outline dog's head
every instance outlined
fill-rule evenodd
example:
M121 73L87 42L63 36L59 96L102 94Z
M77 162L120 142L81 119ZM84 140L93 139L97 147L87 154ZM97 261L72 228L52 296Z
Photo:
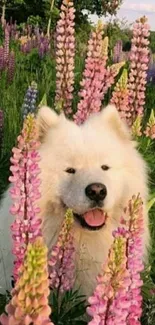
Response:
M41 108L38 114L37 122L39 127L39 135L42 143L40 151L41 157L42 197L43 205L55 206L64 211L68 208L72 209L74 213L75 219L80 227L90 230L98 230L104 226L109 218L116 219L131 196L140 192L143 198L145 195L145 166L142 159L135 149L135 145L131 139L130 133L125 123L121 120L117 111L114 106L109 106L100 113L92 115L83 125L79 126L65 118L63 114L59 116L54 112L46 107Z

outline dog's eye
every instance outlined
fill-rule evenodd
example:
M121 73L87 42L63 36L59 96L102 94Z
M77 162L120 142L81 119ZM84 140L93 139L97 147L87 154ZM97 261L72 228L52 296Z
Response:
M110 167L106 165L103 165L101 166L102 170L106 171L110 169Z
M65 171L70 174L75 174L76 172L77 171L73 168L67 168Z

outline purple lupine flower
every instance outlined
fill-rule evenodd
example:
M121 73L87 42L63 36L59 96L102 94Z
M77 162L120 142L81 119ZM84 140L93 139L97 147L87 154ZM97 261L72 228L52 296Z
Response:
M151 82L155 83L155 65L153 64L151 65L150 66L147 73L147 82Z
M26 116L30 113L35 113L36 109L36 101L38 92L37 88L37 84L34 82L32 82L27 91L25 96L23 104L22 109L23 118L25 119Z
M4 50L2 46L0 48L0 70L1 72L4 68Z
M13 51L12 50L9 56L8 67L7 71L7 75L8 83L11 83L14 77L15 69L15 52Z
M38 42L38 51L39 55L41 58L49 52L50 48L50 39L48 37L44 36L42 36Z
M17 31L17 26L16 22L12 23L12 21L9 27L10 33L10 37L11 39L15 39L15 38Z
M122 48L123 46L122 40L118 40L115 45L114 47L113 56L113 62L116 63L120 62L122 52Z
M3 143L4 129L4 114L2 110L0 110L0 157L2 155Z
M39 46L38 51L40 59L41 58L43 58L45 50L44 47L44 43L40 43Z

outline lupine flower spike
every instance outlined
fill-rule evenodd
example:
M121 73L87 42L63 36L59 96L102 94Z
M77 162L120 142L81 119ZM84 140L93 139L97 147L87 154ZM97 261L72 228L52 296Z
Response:
M7 78L9 83L11 83L14 77L15 69L15 55L14 51L11 51L10 55L9 53L9 58L7 72Z
M25 96L23 106L22 104L22 109L23 119L25 119L25 118L29 113L34 114L36 113L36 103L38 91L37 88L37 84L33 81L29 87L27 91Z
M127 87L128 78L127 71L128 70L124 69L121 76L116 85L112 94L111 103L116 105L121 117L130 125L131 114L129 110L130 109L128 103L129 97L129 93Z
M75 271L75 265L74 261L75 253L74 240L72 230L73 220L73 216L72 212L69 208L66 213L64 222L62 226L62 229L59 235L58 240L55 246L52 248L51 255L49 262L50 270L50 284L51 288L55 288L59 290L60 292L64 292L69 290L72 289L74 283Z
M48 297L50 292L49 287L48 272L47 253L47 249L43 242L42 237L38 237L31 245L29 242L27 249L23 265L19 268L19 276L14 288L12 291L12 298L6 309L8 316L4 314L0 317L1 324L4 325L55 325L50 321L49 317L51 313L51 309L48 305Z
M36 123L33 115L31 114L27 116L24 125L21 135L18 138L18 143L17 148L12 148L13 156L11 160L12 165L10 169L12 174L9 179L13 184L10 191L12 198L14 202L10 210L10 211L16 218L11 228L12 229L14 245L13 250L13 254L15 255L14 276L15 280L17 280L19 273L19 269L23 262L26 249L29 242L33 242L36 237L41 234L41 226L40 228L41 221L37 217L37 215L40 211L36 205L36 201L40 196L39 188L40 182L38 175L40 171L38 167L38 162L40 159L39 155L36 150L40 144L36 141L37 135Z
M140 273L143 269L142 257L143 251L143 245L142 238L144 230L143 221L143 209L142 202L139 196L132 198L127 209L125 210L125 214L121 221L122 225L113 233L114 241L108 256L107 262L103 265L103 272L97 279L98 283L93 296L89 298L90 305L87 309L88 314L94 318L89 323L89 325L140 325L140 319L142 312L141 304L142 305L141 287L143 282L140 278Z
M125 325L125 321L127 316L127 311L130 305L126 298L126 296L130 282L129 273L126 268L127 259L126 254L126 232L119 229L114 233L114 242L111 249L109 253L107 262L103 266L103 273L97 279L98 284L95 291L93 296L89 298L90 307L87 308L87 313L94 318L89 323L89 325L99 325L103 324L108 325L116 325L120 324Z
M105 39L103 45L103 25L100 20L96 28L92 33L90 39L88 43L88 49L87 56L85 64L85 69L83 73L83 79L81 82L81 86L82 88L79 93L80 101L77 108L77 112L74 117L75 123L79 124L83 123L92 112L96 112L100 110L100 93L102 85L102 81L104 77L105 73L105 67L108 55L108 38Z
M139 195L136 197L134 196L130 201L128 206L125 212L124 218L121 220L124 226L128 233L127 246L127 268L129 271L131 283L128 289L128 299L130 303L130 308L129 306L127 321L127 325L131 325L135 324L137 325L141 325L140 318L142 314L142 300L141 289L143 282L140 277L140 273L144 270L143 257L144 249L143 236L144 232L143 209L143 204L141 199Z
M63 109L66 115L70 115L72 112L72 104L74 85L74 65L75 49L74 22L75 14L75 10L73 6L73 2L69 0L63 0L62 4L61 9L60 19L57 24L56 34L57 39L56 62L56 90L55 105L57 110L59 111Z
M83 123L88 117L92 113L98 112L101 110L102 102L107 91L110 86L114 83L115 77L118 73L120 69L124 64L124 62L118 63L106 68L106 64L108 56L108 37L102 39L103 35L103 25L100 21L96 28L92 33L90 39L88 43L88 50L83 78L81 85L82 89L79 93L80 101L77 108L77 112L74 116L74 119L77 124Z
M113 54L113 62L116 63L120 62L121 55L122 53L123 44L122 40L118 40L115 45L114 47Z
M149 42L148 38L150 34L149 31L149 26L147 22L147 17L143 17L137 21L134 25L133 31L133 35L131 51L130 58L130 71L128 84L129 94L129 103L130 111L132 115L132 122L134 122L137 115L142 115L143 113L145 102L145 92L147 80L147 73L149 58L149 50L148 48Z
M5 33L4 48L4 64L6 68L8 63L9 59L9 53L10 39L10 35L9 30L7 25L5 28Z

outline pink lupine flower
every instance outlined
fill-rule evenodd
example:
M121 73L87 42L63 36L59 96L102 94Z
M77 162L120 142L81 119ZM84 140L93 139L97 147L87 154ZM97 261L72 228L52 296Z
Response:
M12 150L13 154L11 161L12 165L10 168L12 175L9 179L13 184L10 191L12 197L14 202L10 210L10 211L16 218L12 226L11 226L13 237L14 245L13 249L13 253L16 257L14 267L14 277L16 281L19 274L19 269L23 262L24 257L27 246L29 242L33 242L36 237L40 235L41 231L41 220L37 219L37 215L40 211L36 205L36 200L40 198L40 194L39 189L40 181L38 175L40 172L38 165L38 161L40 160L40 156L36 150L39 144L36 140L37 136L36 121L35 123L34 115L29 114L25 120L23 129L21 135L17 138L18 142L18 146Z
M106 94L109 88L114 84L115 80L115 78L118 74L121 68L124 66L125 62L123 61L118 63L117 63L110 66L108 66L106 71L104 80L102 86L102 93L101 91L102 99L103 99L105 94Z
M146 130L144 132L145 135L151 139L155 139L155 117L154 110L152 109L149 120L146 126Z
M100 21L96 28L92 33L90 39L88 43L88 49L87 56L85 64L85 69L83 75L83 79L81 83L82 90L79 92L79 96L81 99L79 103L77 108L77 112L74 116L74 119L77 124L80 124L86 120L90 113L99 111L100 109L101 96L100 93L102 85L102 81L104 78L106 72L105 67L108 55L108 38L102 39L103 35L103 25Z
M125 211L125 215L123 220L123 224L125 224L128 232L127 249L127 269L129 270L131 282L128 292L128 298L131 304L129 310L127 321L127 325L131 325L133 324L140 325L140 319L142 312L142 300L141 289L143 282L140 277L140 273L144 270L143 257L143 249L144 251L143 242L144 227L143 214L143 205L142 201L139 196L137 197L133 197Z
M61 230L56 244L52 249L50 258L49 262L50 270L49 268L50 278L50 284L51 288L55 288L59 291L62 292L70 290L73 286L75 277L75 265L74 261L75 253L74 240L72 232L73 219L73 215L71 210L69 209L66 213L64 222L62 226L62 230Z
M131 114L129 110L129 104L128 106L129 97L129 93L127 88L127 84L128 78L127 71L128 70L124 69L121 76L116 85L112 94L112 97L110 102L115 105L119 112L121 117L130 125Z
M88 314L94 318L89 323L89 325L134 325L140 325L140 319L142 312L141 304L142 305L141 287L143 282L140 278L140 273L143 269L142 255L143 253L143 243L142 238L144 230L143 219L143 209L142 202L139 196L134 196L125 210L125 214L121 221L122 226L113 232L114 240L112 247L109 252L107 261L103 266L103 272L97 279L97 286L93 296L88 299L90 305L87 309Z
M119 229L114 233L114 242L110 251L109 250L108 258L107 262L103 266L103 273L97 279L98 283L93 296L89 298L90 307L87 308L87 313L94 318L89 323L89 325L99 325L103 324L108 325L115 325L119 324L126 325L127 310L128 310L130 303L127 301L126 296L130 282L129 272L126 268L127 259L126 254L126 232Z
M79 96L81 99L77 107L77 111L74 117L74 121L78 124L83 123L88 117L92 113L101 111L102 100L104 99L104 96L108 89L114 83L114 79L117 74L124 63L120 63L106 68L106 64L108 56L108 37L102 39L103 33L103 26L101 22L99 22L94 32L92 32L91 37L88 43L88 49L87 56L84 73L83 74L83 79L81 83L82 90L79 92Z
M134 121L137 115L142 115L143 113L145 102L145 92L147 80L147 72L149 60L149 50L148 48L149 42L148 38L150 34L149 31L149 26L147 23L147 18L145 17L140 18L134 25L133 32L132 44L130 56L130 69L128 85L129 93L129 103L130 111L132 115L132 121Z
M114 47L113 54L113 62L116 63L120 62L122 52L123 44L122 40L118 40L115 45Z
M0 315L0 321L2 325L42 325L54 325L50 320L51 309L48 304L48 297L50 293L49 287L48 272L47 253L47 249L43 241L42 237L38 237L32 244L28 244L23 265L19 269L19 276L14 288L11 293L12 295L12 299L6 307L7 316L6 314Z
M4 57L4 62L5 66L7 66L9 59L9 51L10 39L10 35L9 30L7 25L6 25L5 29L4 33L5 32L4 47L4 55L3 59Z
M55 105L57 110L61 110L63 108L66 115L70 115L72 112L72 104L74 85L74 68L75 46L74 25L75 11L72 0L63 0L61 8L60 19L57 24L56 35L57 39L56 62L56 90Z

